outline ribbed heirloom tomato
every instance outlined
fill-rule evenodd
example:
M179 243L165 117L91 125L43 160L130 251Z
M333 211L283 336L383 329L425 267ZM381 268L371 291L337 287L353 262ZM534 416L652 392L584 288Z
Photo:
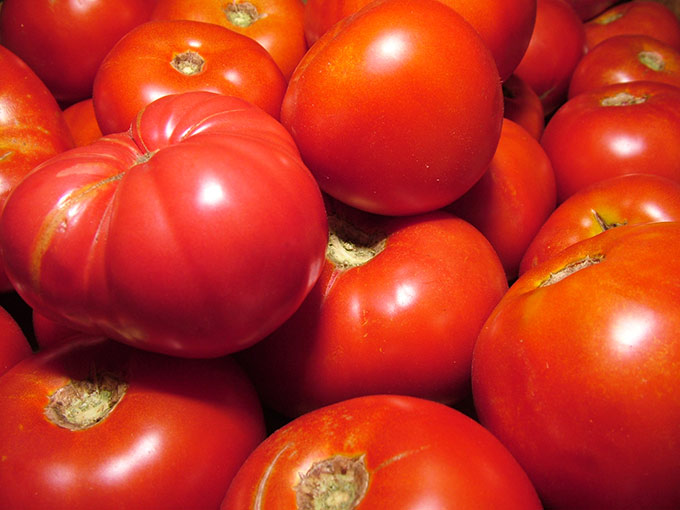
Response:
M39 313L76 328L107 335L145 349L186 356L218 356L246 347L267 335L294 312L319 277L328 236L325 209L318 186L301 159L289 134L274 118L243 100L206 91L164 96L141 111L130 131L105 137L91 145L75 148L47 161L15 188L0 220L0 244L10 279L21 296Z

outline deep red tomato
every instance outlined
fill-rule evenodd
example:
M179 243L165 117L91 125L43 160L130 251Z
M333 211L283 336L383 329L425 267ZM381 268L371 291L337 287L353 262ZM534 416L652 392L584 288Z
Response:
M582 20L586 21L596 16L621 0L568 0L568 1Z
M510 76L526 51L533 29L536 16L536 0L439 0L463 16L478 32L493 55L502 81ZM312 44L338 21L348 16L368 4L371 0L308 0L305 5L305 27L308 43Z
M550 258L569 246L584 239L592 237L614 227L659 221L680 221L680 182L652 174L628 174L599 181L575 193L562 203L544 223L525 252L520 265L520 274Z
M5 308L0 307L0 375L23 359L31 355L32 351L31 347L26 337L14 318Z
M555 179L550 160L537 140L518 124L505 119L498 148L486 173L466 194L446 208L472 224L484 234L500 257L508 280L514 280L517 276L520 261L526 249L541 226L556 207L556 190Z
M516 75L512 74L508 79L503 82L502 86L504 98L504 117L519 124L523 127L536 139L540 139L545 126L545 114L542 103L538 95L526 82Z
M214 509L218 507L229 483L247 456L265 438L265 423L258 398L246 376L229 357L212 360L186 360L141 351L110 340L88 338L36 354L22 361L0 377L0 485L0 507L10 509L34 509L43 508L76 510L137 508L152 509Z
M641 34L653 37L680 51L680 22L672 10L661 2L648 0L633 0L623 2L608 9L596 17L588 21L584 24L587 49L592 49L600 42L615 35L630 34Z
M436 209L458 198L481 177L493 156L500 135L503 101L500 81L492 55L472 26L453 10L436 0L378 0L339 22L310 48L292 76L282 104L281 121L291 132L305 161L325 192L350 205L374 213L395 215L420 213Z
M528 48L514 73L530 85L540 98L546 115L553 112L566 100L569 83L574 69L584 54L585 46L585 33L583 23L567 0L538 0L535 26Z
M31 323L36 344L39 350L53 347L53 346L64 343L74 336L82 336L81 332L63 323L50 319L32 309L31 318Z
M304 31L304 3L299 0L253 0L245 1L225 0L195 0L191 2L184 0L158 0L151 17L156 20L171 19L187 19L217 24L256 40L267 50L279 66L287 80L306 51L307 47Z
M148 20L156 0L30 0L5 0L0 11L0 42L15 53L30 66L47 86L58 100L66 105L92 96L93 81L98 67L104 57L120 37L139 24Z
M252 39L216 24L187 20L148 21L135 28L118 41L104 59L96 75L92 95L96 118L103 133L108 134L126 131L140 109L161 96L189 91L202 90L240 97L258 106L277 119L286 86L286 80L277 65L267 51Z
M47 161L15 188L0 219L0 245L11 281L28 304L43 315L87 331L98 332L146 349L185 356L219 356L245 347L267 335L295 311L320 274L328 236L325 209L319 188L300 158L291 136L277 121L257 107L237 98L204 91L162 97L141 111L129 133L112 134L88 146L75 148Z
M373 216L337 207L328 206L331 234L322 276L297 312L270 336L238 355L267 405L288 416L296 416L318 407L352 397L377 393L406 394L455 404L469 395L470 359L475 339L485 319L507 289L507 282L499 259L488 241L473 227L464 221L444 212L397 218Z
M63 110L63 115L71 133L76 146L88 145L103 136L95 115L92 98L87 98L71 105Z
M615 83L643 80L652 81L657 81L680 87L680 52L655 38L644 35L636 34L614 36L603 41L587 53L577 65L572 76L569 88L568 97L570 98L584 91Z
M54 97L38 77L20 58L4 47L0 45L0 67L2 71L2 78L0 82L0 212L8 196L21 179L39 163L63 151L73 147L73 140L62 113ZM13 289L0 263L0 292Z
M680 146L677 142L680 138L680 89L663 83L637 81L610 85L585 92L571 99L557 111L547 124L541 142L553 165L557 184L558 203L584 187L606 178L629 173L649 173L668 177L680 182Z
M612 229L573 245L520 277L501 300L482 330L474 350L472 378L475 405L481 423L505 444L529 475L548 509L680 509L680 443L678 433L680 414L680 286L680 222L658 222Z
M277 430L255 449L238 472L221 505L221 510L359 509L363 510L480 509L530 510L542 508L534 489L524 473L507 451L487 430L463 414L439 403L411 397L379 395L352 399L308 413Z

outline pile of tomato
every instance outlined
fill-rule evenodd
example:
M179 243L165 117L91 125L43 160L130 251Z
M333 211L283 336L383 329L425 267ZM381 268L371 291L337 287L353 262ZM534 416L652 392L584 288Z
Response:
M679 509L680 503L680 9L678 2L638 0L96 0L4 0L0 8L0 508L10 510L67 509L200 510Z

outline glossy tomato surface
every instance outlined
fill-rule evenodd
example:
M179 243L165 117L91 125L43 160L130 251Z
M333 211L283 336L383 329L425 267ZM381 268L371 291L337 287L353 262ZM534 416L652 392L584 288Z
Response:
M680 420L680 370L680 236L680 222L659 222L614 228L576 244L521 276L502 299L483 328L475 346L472 376L474 401L481 423L500 439L525 469L548 509L671 509L680 507L680 442L677 437Z
M467 193L446 208L472 224L488 239L498 254L509 282L517 278L520 261L528 245L556 206L556 190L555 179L550 160L537 140L525 128L505 118L498 148L486 173Z
M277 118L286 86L286 81L276 63L265 49L252 39L216 24L189 20L160 20L146 22L132 30L119 40L103 60L95 78L92 96L96 118L103 134L126 132L139 110L154 100L165 95L200 90L236 96L252 103Z
M572 97L582 92L615 83L634 81L657 81L680 87L680 51L650 36L637 34L614 36L603 41L587 53L576 66L569 85L568 97Z
M246 457L265 437L262 409L252 386L237 365L228 357L212 360L186 360L145 352L113 341L89 338L30 356L0 377L0 484L0 507L10 509L177 509L213 509L218 507L227 486Z
M70 150L46 162L15 188L0 221L0 244L10 278L26 302L43 315L87 331L98 332L146 349L186 356L218 356L243 348L264 337L292 314L314 284L320 272L328 237L325 210L318 186L302 161L288 132L268 114L240 99L204 91L162 97L140 112L130 132L107 136L90 145Z
M287 510L310 509L404 510L439 509L540 509L541 505L529 480L503 446L488 431L463 414L439 403L413 397L378 395L347 400L306 414L273 433L251 454L237 474L222 503L221 510Z
M118 40L130 30L149 19L155 0L117 0L113 2L106 0L5 0L0 11L0 43L15 53L30 66L51 91L59 102L66 105L91 97L94 77L103 58Z
M557 184L558 203L563 201L577 191L600 180L629 173L649 173L664 176L680 182L680 146L677 142L680 138L680 88L657 82L637 81L610 85L586 92L571 99L556 112L547 124L540 142L552 162Z
M520 274L550 258L569 246L618 226L661 221L680 221L680 182L652 174L625 174L600 181L581 190L568 198L546 220L528 247L520 263Z
M0 376L14 365L23 359L31 355L32 351L31 347L26 337L14 318L5 308L0 307Z
M533 90L529 84L514 74L504 81L502 86L504 99L504 117L520 125L528 131L535 139L540 139L545 127L545 114L543 105L537 93Z
M421 213L436 209L456 199L479 179L493 156L500 134L503 100L500 81L493 57L474 28L452 9L435 0L392 0L374 2L336 24L304 56L291 79L282 104L281 121L291 132L305 161L326 193L354 207L378 214L401 215Z
M270 336L238 355L267 405L288 416L296 416L318 407L352 397L376 393L406 394L456 404L469 395L470 359L475 339L485 319L508 288L501 262L488 241L470 224L443 211L401 218L376 217L355 211L329 208L330 239L322 275L306 300L293 316Z

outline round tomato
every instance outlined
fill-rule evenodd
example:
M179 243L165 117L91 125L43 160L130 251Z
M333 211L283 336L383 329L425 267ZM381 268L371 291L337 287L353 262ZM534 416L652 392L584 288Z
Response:
M576 12L583 21L586 21L601 13L614 4L618 3L621 0L568 0Z
M0 212L10 193L24 176L40 163L61 152L73 147L73 140L62 113L54 97L38 77L20 58L4 47L0 45L0 67L3 73L0 82ZM0 263L0 292L13 289Z
M259 0L245 1L225 0L195 0L191 2L184 0L158 0L151 17L156 20L171 19L187 19L217 24L254 39L265 48L276 62L287 80L307 49L307 45L304 33L304 4L299 0Z
M573 194L556 209L544 223L528 247L520 263L520 274L550 258L569 246L577 242L618 226L660 221L680 221L680 182L652 174L627 174L597 182Z
M147 21L156 0L64 0L4 0L0 14L0 43L15 53L30 66L60 102L66 105L91 97L94 77L102 60L118 39L140 23Z
M76 146L88 145L103 136L95 115L92 98L88 98L75 103L64 109L63 112L64 118L73 137L74 142Z
M486 173L467 193L445 208L469 222L481 231L497 252L503 265L508 281L517 278L520 261L527 247L543 223L556 207L556 192L555 179L550 160L537 140L518 124L505 119L498 148Z
M568 93L569 98L582 92L615 83L634 81L657 81L680 87L680 52L655 38L644 35L635 34L614 36L603 41L587 53L577 65L572 76Z
M271 116L242 99L201 91L165 96L141 110L129 133L112 134L90 145L73 149L50 159L24 179L11 196L0 219L0 247L11 280L27 303L41 314L80 329L105 335L146 349L184 356L218 356L244 348L270 333L295 311L315 282L321 270L328 236L324 203L315 180L301 160L290 134Z
M492 313L479 336L474 350L472 379L474 400L480 422L501 440L527 472L548 509L671 509L680 507L680 443L678 433L680 418L680 283L680 222L658 222L614 228L578 243L519 277Z
M507 451L489 432L464 414L438 403L412 397L377 395L348 400L310 412L277 430L253 451L235 477L221 505L221 510L286 510L319 509L403 510L460 508L520 510L540 509L541 505L534 489L524 473Z
M103 133L107 134L127 131L139 110L161 96L189 91L202 90L240 97L252 103L277 118L286 86L286 81L277 65L267 51L252 39L216 24L189 20L162 20L148 22L138 26L120 39L103 60L95 78L92 96L96 119Z
M311 47L294 72L283 100L281 120L293 135L304 160L328 194L354 207L375 213L393 215L414 214L434 210L458 198L481 177L493 156L500 135L503 101L501 86L493 57L474 28L452 9L435 0L378 0L338 23Z
M0 377L0 485L0 507L10 509L52 508L58 510L142 508L149 509L214 509L218 507L228 485L245 458L265 438L265 425L259 401L251 383L229 356L214 360L186 360L141 351L110 340L87 338L36 354L19 363Z
M596 17L588 21L584 25L587 49L592 49L599 43L612 36L626 34L641 34L653 37L673 47L676 51L680 51L680 22L674 13L669 7L658 1L642 0L631 0L614 5Z
M32 352L31 346L26 337L14 318L4 307L0 306L0 375L1 375L21 360L29 356Z
M527 83L539 96L546 115L554 112L566 99L570 80L574 69L584 54L585 36L583 23L567 0L538 0L535 26L527 49L521 61L513 72Z
M629 173L648 173L660 175L680 181L680 146L677 142L680 138L680 89L663 83L644 81L637 81L609 85L577 95L562 106L547 123L541 142L552 163L556 178L558 203L584 187L606 178Z
M475 339L485 319L508 288L501 262L488 241L472 226L460 219L441 211L410 217L379 217L337 206L328 206L331 231L323 272L317 284L296 313L270 336L238 355L267 406L289 416L296 416L318 407L352 397L378 393L405 394L456 404L469 394L470 358Z
M528 131L532 136L538 140L542 135L545 125L545 114L541 100L535 91L523 80L518 76L514 74L503 82L502 86L504 98L504 117L520 125Z

